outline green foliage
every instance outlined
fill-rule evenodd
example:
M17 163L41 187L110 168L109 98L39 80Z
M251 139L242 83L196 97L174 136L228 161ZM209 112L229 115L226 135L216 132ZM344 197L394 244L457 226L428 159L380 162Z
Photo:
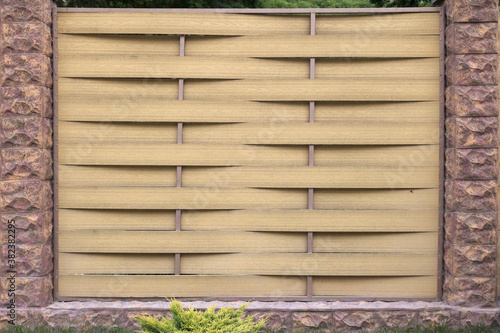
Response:
M180 302L174 300L171 302L170 311L174 319L169 319L165 317L158 319L148 316L140 316L136 318L143 329L142 333L167 333L172 332L219 333L256 333L260 331L265 323L265 319L255 322L253 316L248 316L244 319L241 319L247 305L245 304L235 311L233 308L222 308L216 312L214 305L204 312L197 311L192 309L184 310Z
M261 0L261 6L264 8L366 8L373 7L369 0Z
M432 0L370 0L371 3L376 7L430 7L432 4Z

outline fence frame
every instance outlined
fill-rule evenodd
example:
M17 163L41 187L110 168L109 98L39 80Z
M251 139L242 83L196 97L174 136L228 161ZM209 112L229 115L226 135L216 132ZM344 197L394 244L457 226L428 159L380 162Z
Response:
M67 8L53 7L52 13L53 53L53 165L54 172L53 183L54 202L53 209L54 218L53 241L54 270L53 277L53 293L54 301L83 301L96 300L101 301L134 300L141 301L164 300L164 297L119 297L107 298L59 296L59 217L58 196L59 192L58 163L58 35L58 13L106 13L139 12L186 13L222 13L245 14L300 14L309 15L312 21L316 14L387 14L410 13L440 13L439 41L440 45L439 70L440 83L439 104L439 184L438 227L437 284L437 297L388 297L376 296L372 297L362 296L313 296L309 294L311 281L306 275L308 295L304 296L228 296L206 297L175 297L182 301L250 301L314 301L318 302L325 301L405 301L409 302L422 301L441 301L443 297L443 286L444 218L445 132L444 128L445 120L445 60L446 56L445 33L446 22L445 7L401 8L306 8L274 9L187 9L183 8L161 9L111 8ZM177 261L178 254L176 254L176 272L177 270Z

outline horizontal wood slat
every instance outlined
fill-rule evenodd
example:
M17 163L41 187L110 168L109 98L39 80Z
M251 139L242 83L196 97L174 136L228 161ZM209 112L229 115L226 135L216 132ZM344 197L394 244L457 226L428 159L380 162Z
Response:
M62 252L116 253L221 253L244 252L305 252L307 248L307 235L298 233L281 233L229 232L153 231L112 231L102 230L94 231L79 230L75 231L60 231L59 249Z
M59 33L100 34L169 34L192 35L274 35L278 34L283 35L298 34L309 35L309 16L273 15L233 14L203 13L163 13L157 12L137 13L58 13L58 27Z
M317 58L328 57L404 57L408 58L431 57L439 57L439 35L387 35L373 34L368 36L361 34L335 34L331 35L319 35L307 36L291 35L284 38L280 36L254 36L232 37L189 37L186 44L186 56L217 56L240 57L313 57Z
M306 295L306 277L279 277L257 276L70 276L64 275L59 277L59 296L86 297L200 297L223 296L289 296ZM114 289L109 286L116 286Z
M346 78L337 80L330 79L300 80L253 80L231 81L187 81L185 87L185 99L216 101L222 99L260 101L437 101L439 97L439 80L387 80Z
M118 187L110 188L103 188L92 187L88 188L61 188L59 192L59 208L101 209L245 209L258 207L268 209L299 209L307 206L307 191L301 190L255 189L231 189L209 188L160 188L148 187L122 188Z
M374 296L385 295L389 297L427 297L431 298L436 296L436 284L437 276L420 276L416 277L314 277L312 291L313 296Z
M185 124L183 128L183 144L246 144L269 145L306 145L310 144L325 145L376 145L437 144L439 140L439 131L435 129L438 124L438 120L425 120L408 122L403 120L369 121L364 122L348 120L334 123L281 124L268 127L257 124ZM59 131L59 139L67 144L82 144L83 153L90 153L98 144L112 144L126 146L130 144L143 144L156 145L176 142L177 130L175 124L127 123L92 123L60 122Z
M253 210L183 211L181 218L182 231L266 231L289 232L437 232L437 226L435 222L438 213L434 210L302 210ZM171 210L157 211L111 210L92 210L60 209L59 214L60 221L59 230L175 230L175 211Z
M279 275L360 276L403 276L426 275L437 275L437 266L435 260L435 255L419 254L399 254L395 253L385 254L380 253L376 254L342 253L335 254L305 253L285 253L281 254L268 253L264 254L228 254L206 255L182 255L181 260L181 274L246 274Z
M76 274L174 274L174 255L140 254L88 254L66 253L59 253L59 274L63 275Z
M175 230L175 210L96 210L84 209L86 210L68 209L59 209L59 230L133 230L156 230L171 231Z

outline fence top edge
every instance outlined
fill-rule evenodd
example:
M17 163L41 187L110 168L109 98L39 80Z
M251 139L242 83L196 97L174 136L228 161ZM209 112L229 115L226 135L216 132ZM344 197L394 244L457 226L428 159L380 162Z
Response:
M406 13L440 12L440 7L418 7L396 8L303 8L257 9L244 9L222 8L199 9L181 8L160 8L156 9L132 8L79 8L57 7L57 12L68 13L105 13L140 12L155 13L161 12L166 13L224 13L247 14L309 14L313 13L324 14L359 14L374 13L383 14Z

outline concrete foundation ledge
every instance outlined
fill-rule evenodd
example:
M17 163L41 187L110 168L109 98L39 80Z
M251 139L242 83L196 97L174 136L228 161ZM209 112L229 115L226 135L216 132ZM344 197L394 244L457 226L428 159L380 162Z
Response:
M349 331L370 331L379 329L415 326L428 326L447 323L450 327L460 327L479 324L494 327L500 327L500 308L468 308L449 306L442 302L256 302L248 303L247 312L260 318L265 316L269 317L266 327L270 330L282 330L292 332L315 329L320 332ZM16 308L16 324L31 327L35 326L56 327L75 327L81 329L88 329L96 326L107 327L121 327L128 330L139 330L139 324L133 319L137 316L150 314L154 316L168 315L169 303L165 301L144 302L140 301L116 301L110 302L94 301L76 302L57 302L42 308ZM219 307L238 307L245 302L221 302L217 301L199 302L182 302L184 308L193 308L199 310L204 310L211 306ZM0 312L0 328L7 327L9 311L4 307Z

